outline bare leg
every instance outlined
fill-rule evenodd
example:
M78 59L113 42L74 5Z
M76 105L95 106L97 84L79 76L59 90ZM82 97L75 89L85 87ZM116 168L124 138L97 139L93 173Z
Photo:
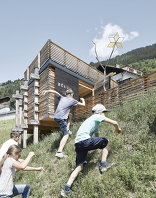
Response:
M106 161L107 160L108 152L108 144L102 151L102 160L100 161Z
M69 137L69 134L67 134L63 136L60 142L59 149L58 147L58 152L62 152L67 141Z
M70 121L68 121L67 128L68 131L70 126Z
M78 175L81 170L82 172L83 166L84 165L80 165L79 167L78 165L75 169L71 174L68 180L67 185L70 185L71 186L75 180Z
M71 130L69 129L71 122L72 118L72 114L70 112L69 114L67 124L67 130Z

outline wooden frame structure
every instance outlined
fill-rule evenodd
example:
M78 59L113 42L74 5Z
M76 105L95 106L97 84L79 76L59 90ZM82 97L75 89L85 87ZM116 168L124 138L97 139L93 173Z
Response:
M21 86L22 94L21 98L22 97L23 105L23 114L20 113L21 121L16 123L17 127L23 130L23 147L25 148L27 145L27 133L33 133L33 142L36 143L38 142L38 135L40 130L48 131L57 126L53 119L54 112L58 102L54 95L50 93L51 94L42 95L42 91L49 89L54 89L63 95L68 88L72 88L74 92L74 96L77 100L81 97L85 97L89 96L94 95L94 84L99 80L103 80L103 74L90 65L81 60L64 49L54 43L50 39L47 42L29 66L24 73L24 85ZM19 103L19 92L14 97L16 98L16 102ZM16 106L17 118L19 117L19 108L20 107Z
M64 94L67 88L72 88L76 99L84 96L86 103L86 107L78 106L74 109L73 114L76 119L84 118L90 114L92 106L98 103L102 103L108 108L138 99L148 93L156 90L156 72L117 86L116 82L112 82L114 87L104 92L102 88L100 90L101 84L96 83L103 81L103 73L102 73L86 63L49 40L47 42L24 73L24 83L21 87L22 95L18 92L12 96L16 99L16 130L23 132L22 138L22 142L24 149L27 145L27 133L33 133L33 142L37 143L40 129L41 130L46 132L58 126L53 119L54 112L58 102L54 95L50 93L42 96L42 90L54 89L62 94Z
M118 86L108 90L105 92L102 91L104 90L98 90L100 91L96 92L95 96L91 96L86 99L86 108L82 108L79 106L76 107L75 110L74 114L76 119L86 118L91 112L92 106L95 104L99 103L103 104L109 109L113 108L113 107L121 105L127 102L138 100L141 98L146 96L147 94L152 93L156 91L156 72L149 74L138 78L128 82L118 85Z

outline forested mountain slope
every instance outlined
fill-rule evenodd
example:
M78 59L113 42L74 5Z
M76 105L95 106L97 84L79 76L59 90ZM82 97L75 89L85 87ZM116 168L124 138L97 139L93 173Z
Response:
M104 65L110 65L114 66L117 64L119 64L121 67L129 65L129 66L133 66L133 67L141 70L145 73L144 74L150 73L156 71L156 44L154 44L152 45L135 49L119 56L117 56L109 60L100 62ZM89 63L92 65L96 66L99 64L97 63Z

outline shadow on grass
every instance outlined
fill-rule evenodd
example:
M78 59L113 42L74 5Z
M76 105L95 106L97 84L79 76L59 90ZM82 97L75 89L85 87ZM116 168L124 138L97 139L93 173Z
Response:
M149 127L150 131L148 132L156 134L156 117L152 123L148 122Z
M39 138L39 142L44 140L44 139L48 137L46 136L50 136L54 133L56 132L42 133L41 131L39 134L38 140ZM27 139L27 144L28 146L32 144L33 144L33 134L30 134ZM53 144L53 141L52 142ZM55 142L54 143L55 145Z
M95 150L96 151L92 151L88 152L87 159L87 164L85 165L84 166L83 172L82 170L84 176L89 175L87 174L98 166L99 160L97 158L97 151Z
M54 151L54 149L58 149L60 142L62 138L62 137L61 133L58 138L53 141L52 140L51 146L48 151L49 152L53 153ZM59 133L59 132L58 131L58 133Z
M44 140L46 137L51 135L51 133L45 133L47 134L41 133L39 135L39 142ZM27 145L29 145L33 144L33 134L32 134L28 137L27 141Z
M28 146L32 144L33 144L33 135L29 136L27 140L27 144Z

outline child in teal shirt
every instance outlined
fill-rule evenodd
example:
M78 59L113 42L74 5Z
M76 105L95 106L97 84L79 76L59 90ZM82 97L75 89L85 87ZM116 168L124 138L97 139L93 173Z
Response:
M121 133L121 130L117 122L106 117L105 118L104 112L108 111L107 110L102 104L96 104L92 109L93 115L86 119L82 124L78 130L77 133L75 141L76 161L76 167L74 171L71 174L64 188L61 192L61 194L64 198L70 192L71 186L81 170L83 169L83 165L86 163L86 159L88 151L97 149L101 149L102 151L102 158L99 167L100 173L101 173L105 171L113 165L107 162L108 148L108 141L107 139L103 137L99 137L99 134L98 129L101 122L104 121L113 125L114 126L117 133ZM92 137L94 135L97 137Z

